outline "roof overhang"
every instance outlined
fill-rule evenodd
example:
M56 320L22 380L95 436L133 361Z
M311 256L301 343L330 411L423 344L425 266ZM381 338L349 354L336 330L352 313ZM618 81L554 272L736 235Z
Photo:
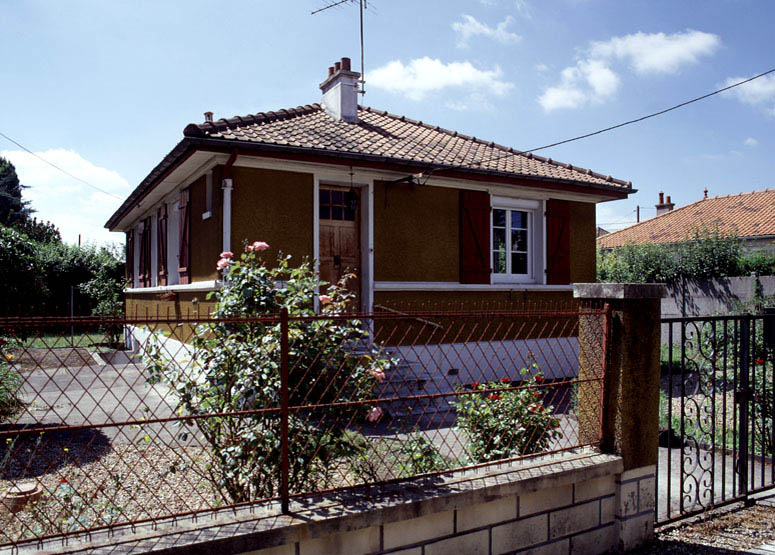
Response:
M207 169L218 163L219 155L235 152L239 155L262 156L292 161L313 162L350 166L355 163L361 167L412 174L434 170L433 175L478 181L537 187L552 190L591 194L606 200L613 200L625 198L638 190L615 185L607 185L537 176L522 175L475 168L445 167L435 164L374 155L275 145L232 140L195 137L186 137L166 156L138 186L104 225L112 231L124 231L129 224L143 216L149 209L176 189L193 174Z

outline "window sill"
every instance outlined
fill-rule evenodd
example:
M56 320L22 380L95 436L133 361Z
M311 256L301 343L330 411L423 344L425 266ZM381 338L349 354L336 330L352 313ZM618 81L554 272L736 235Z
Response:
M200 281L187 284L182 284L161 286L129 288L125 289L125 293L152 293L175 292L187 292L210 291L220 288L221 284L220 280L210 280L208 281Z
M463 284L456 282L374 282L374 291L573 291L573 285L552 285L524 283L504 283L482 284Z

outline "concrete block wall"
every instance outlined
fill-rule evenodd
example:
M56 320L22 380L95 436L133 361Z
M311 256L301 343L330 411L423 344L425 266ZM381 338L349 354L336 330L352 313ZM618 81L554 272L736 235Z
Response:
M656 471L656 465L652 465L634 469L628 470L617 476L616 522L618 527L619 549L624 550L635 548L643 543L643 539L652 537L655 519Z
M512 495L407 519L375 525L355 530L250 552L250 555L363 554L418 555L476 554L493 555L512 553L575 553L596 554L615 550L623 544L619 534L624 529L634 541L645 508L651 502L650 519L653 523L653 491L632 496L632 490L639 492L640 485L647 489L649 476L653 479L653 474L640 473L611 474L585 480L585 472L579 472L580 481L554 487Z

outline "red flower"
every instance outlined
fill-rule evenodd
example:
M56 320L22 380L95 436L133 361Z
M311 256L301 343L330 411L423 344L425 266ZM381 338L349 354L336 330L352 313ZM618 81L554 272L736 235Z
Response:
M543 397L542 396L542 393L538 391L534 391L534 397L539 398Z
M476 381L471 384L472 389L476 389L481 385L480 382Z
M529 411L534 413L539 411L541 407L541 405L539 404L531 404L528 408Z
M63 478L59 480L60 485L61 484L65 484L67 483L67 479L65 478Z
M501 380L502 383L510 383L510 378L504 376Z
M546 380L545 379L544 377L540 375L536 375L534 378L534 380L538 383L542 383Z
M496 401L500 400L500 396L498 394L494 393L493 393L488 396L488 399L495 401Z
M765 360L760 358L758 359L756 359L756 363L761 365L765 363Z

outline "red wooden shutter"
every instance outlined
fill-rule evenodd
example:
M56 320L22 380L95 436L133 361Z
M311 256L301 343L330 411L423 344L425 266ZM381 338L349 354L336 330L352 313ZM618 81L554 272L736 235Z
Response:
M459 253L460 259L460 283L483 284L489 284L491 271L490 260L490 198L487 192L461 190L459 195L460 215L459 229L460 237Z
M126 232L126 252L125 275L129 283L129 287L134 287L134 230L130 230Z
M151 218L149 217L142 221L142 230L140 234L139 278L141 287L149 287L151 284Z
M190 227L189 192L189 188L180 191L179 208L179 243L178 262L179 284L186 284L190 283L189 265L190 259L189 231Z
M163 203L157 212L157 247L158 285L167 285L167 204Z
M547 284L570 284L570 205L568 201L549 199L547 203L546 219L547 229Z

